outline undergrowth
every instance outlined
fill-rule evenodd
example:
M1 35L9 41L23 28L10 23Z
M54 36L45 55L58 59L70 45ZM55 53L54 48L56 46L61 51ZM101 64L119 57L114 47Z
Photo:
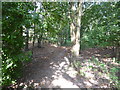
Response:
M86 75L87 76L86 74L88 74L85 72L89 71L87 72L92 72L94 73L94 77L96 73L98 77L99 75L98 79L99 77L103 78L105 75L106 79L104 80L108 81L108 82L110 86L111 87L120 88L120 83L118 75L120 70L119 64L120 62L116 61L116 59L114 58L111 59L111 62L104 62L101 60L97 58L93 57L90 59L88 59L84 61L75 60L77 61L73 62L73 63L72 67L73 65L77 70L79 75L82 76L86 77L87 79ZM117 66L112 64L112 62L116 63L119 65Z

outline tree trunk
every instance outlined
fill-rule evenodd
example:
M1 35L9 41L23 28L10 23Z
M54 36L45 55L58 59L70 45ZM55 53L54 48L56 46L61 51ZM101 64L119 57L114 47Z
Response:
M28 47L29 35L29 31L27 29L26 32L25 31L26 35L25 41L26 39L25 46L25 51L28 51L29 50Z
M116 48L116 57L119 62L120 60L120 47L118 45Z
M35 38L35 22L34 25L34 30L33 41L33 46L34 48Z
M72 21L70 27L71 38L72 46L71 51L73 56L79 56L80 46L80 34L81 20L81 16L82 6L81 8L82 2L77 2L77 4L75 3L71 3L71 8L72 12L70 16L71 16ZM75 10L75 5L77 5L77 7Z
M41 47L42 35L40 35L38 39L38 48L42 48Z
M36 34L35 29L36 29L35 26L36 24L34 20L34 30L33 41L33 46L34 48L35 40L35 32ZM36 13L36 7L35 9L34 13ZM35 6L36 6L36 2L34 2Z
M38 48L41 48L41 44L40 37L38 37Z

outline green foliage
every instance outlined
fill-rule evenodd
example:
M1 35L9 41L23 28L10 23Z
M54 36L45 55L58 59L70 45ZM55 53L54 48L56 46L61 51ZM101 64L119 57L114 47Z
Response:
M70 34L68 33L70 33L69 28L69 18L66 16L68 16L68 12L69 8L68 5L70 5L66 2L60 2L62 3L58 2L55 3L51 2L46 2L42 3L42 5L45 11L41 11L41 15L42 14L44 19L43 22L43 26L45 27L41 27L47 32L43 32L43 33L47 33L46 37L48 38L48 37L52 39L49 39L51 42L58 43L61 45L65 44L67 42L66 40L70 38ZM69 35L68 36L68 37L65 36Z
M81 47L84 49L86 47L90 48L88 47L104 46L119 46L120 44L120 35L119 37L120 32L119 21L120 23L119 19L119 15L118 14L120 10L119 10L120 8L118 6L120 2L114 3L116 2L102 2L98 4L96 3L85 3L84 6L85 12L84 10L84 15L82 17L81 34ZM89 9L88 6L89 6L91 5L91 6Z
M86 72L90 72L94 73L94 77L95 75L99 76L97 77L99 80L100 76L102 79L102 75L105 75L109 77L109 83L110 83L112 87L120 88L120 84L118 75L120 70L120 67L114 66L110 63L111 64L104 63L104 62L99 60L98 58L93 57L89 60L83 61L81 64L81 61L74 61L73 64L74 68L75 67L78 72L78 74L85 77L85 78L89 78L87 77L86 76ZM117 63L116 61L115 63ZM112 61L113 63L113 60Z
M74 61L73 65L76 67L81 67L81 63L78 61Z
M120 88L120 83L119 78L116 74L118 73L119 75L120 68L116 67L114 67L110 69L110 74L109 75L111 79L113 82L112 84L117 87Z
M2 5L2 36L3 43L2 54L2 84L3 86L8 85L12 84L10 83L15 83L16 79L18 79L21 75L22 66L22 62L25 61L29 60L29 58L27 58L31 55L30 53L26 53L22 51L22 50L24 46L24 38L22 34L23 34L23 30L22 26L29 26L26 24L27 18L28 20L30 10L33 10L34 8L32 3L25 3L9 2L3 2Z
M10 83L16 81L16 79L20 78L20 77L22 73L21 74L23 63L24 61L28 61L32 58L27 58L31 56L31 52L27 52L29 53L21 53L15 56L9 57L7 57L5 56L7 55L3 54L4 55L2 56L7 58L6 59L3 59L2 66L2 77L3 75L2 80L3 82L2 83L3 85L7 85L12 84Z
M36 11L37 5L36 7L35 3L29 2L28 3L22 2L3 2L2 5L2 27L3 31L2 36L3 45L2 54L2 64L3 80L2 84L4 85L8 85L12 83L15 83L16 79L20 77L21 76L19 72L22 70L21 65L22 67L24 61L29 61L31 57L31 52L23 52L24 45L25 41L25 37L23 35L24 32L27 32L23 30L23 25L27 30L32 29L31 37L29 37L29 40L35 39L39 39L40 41L44 40L48 40L52 43L56 43L59 45L71 45L70 38L70 24L69 24L71 20L69 14L70 16L71 11L68 9L70 9L69 4L68 2L55 2L57 3L49 2L40 2L40 8ZM119 46L120 44L120 22L119 18L120 18L119 14L120 8L119 9L120 2L115 3L113 2L106 3L102 2L98 4L96 3L88 3L88 2L83 4L83 10L84 10L82 15L80 35L81 37L80 44L81 42L81 48L83 49L87 47L106 46ZM102 72L107 72L105 68L106 66L105 64L100 62L97 58L93 57L92 56L93 63L100 67L104 71ZM81 63L77 62L75 62L75 67L77 67L81 68ZM111 69L111 72L116 72L115 69ZM94 67L90 65L89 68L93 69ZM90 8L88 7L92 5Z

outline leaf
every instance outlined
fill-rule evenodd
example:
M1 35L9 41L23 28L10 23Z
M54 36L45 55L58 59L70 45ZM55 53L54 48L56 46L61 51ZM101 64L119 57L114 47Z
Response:
M10 68L11 66L12 68L13 62L12 62L6 66L6 69Z

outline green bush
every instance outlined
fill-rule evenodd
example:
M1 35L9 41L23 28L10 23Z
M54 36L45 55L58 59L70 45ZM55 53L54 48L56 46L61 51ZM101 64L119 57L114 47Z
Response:
M24 61L27 61L31 59L29 57L32 55L31 52L23 52L23 50L25 39L22 34L23 34L23 30L22 26L26 26L25 20L26 21L29 14L28 11L34 9L32 8L33 4L32 3L28 3L20 2L22 3L14 2L3 2L2 5L2 39L3 43L2 50L2 86L7 86L13 83L15 83L18 78L20 78L21 74L22 66Z

